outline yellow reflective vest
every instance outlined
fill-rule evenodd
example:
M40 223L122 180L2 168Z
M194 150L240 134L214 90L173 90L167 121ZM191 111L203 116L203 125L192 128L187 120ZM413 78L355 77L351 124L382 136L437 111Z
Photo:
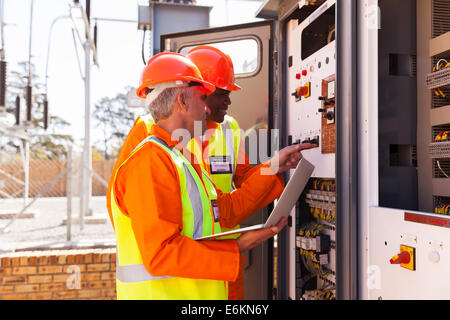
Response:
M115 200L114 189L112 187L112 209L117 241L117 259L116 274L117 298L130 300L145 299L174 299L178 300L191 299L197 300L212 299L227 299L228 294L227 283L221 280L194 279L166 276L154 276L149 273L144 265L131 224L131 219L121 212ZM199 237L221 232L219 223L212 216L217 217L211 202L217 199L215 188L206 171L202 169L204 185L192 166L179 150L167 146L164 141L154 136L150 136L143 141L119 167L115 173L114 180L115 181L120 168L141 149L145 143L154 143L158 145L169 154L177 170L180 181L183 229L180 234L195 239Z
M208 154L204 156L208 158L210 176L216 187L224 193L229 193L236 189L233 180L238 160L238 156L241 143L241 130L237 122L233 117L226 115L223 122L217 126L214 133L211 137L208 144ZM188 150L196 156L202 167L205 167L202 147L193 138L188 145ZM150 132L150 129L154 122L150 115L140 117L140 121L144 121L147 127L147 132ZM237 239L241 234L228 235L220 239ZM240 228L240 224L232 228L223 228L222 231L228 231Z
M224 121L218 125L210 139L208 145L208 161L210 176L216 187L224 193L230 193L236 188L233 181L236 169L241 141L241 132L238 124L236 120L230 116L226 115ZM241 234L235 234L224 237L220 239L237 239ZM227 231L240 228L240 224L232 228L222 228L222 231ZM202 154L198 155L199 150L193 150L192 152L201 159L203 159Z

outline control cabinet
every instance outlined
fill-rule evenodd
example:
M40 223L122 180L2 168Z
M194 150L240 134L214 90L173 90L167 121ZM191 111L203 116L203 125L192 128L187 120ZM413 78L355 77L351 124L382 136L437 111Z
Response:
M180 52L196 45L206 44L218 46L236 60L243 52L246 59L253 53L243 43L253 42L255 69L250 72L237 72L236 80L244 90L233 93L233 104L228 113L237 119L244 130L276 129L280 137L280 147L306 142L314 143L318 147L302 151L303 156L316 167L290 215L289 224L274 241L248 253L246 269L246 299L263 299L267 298L305 300L356 299L448 299L450 282L447 271L450 267L449 242L450 211L450 0L265 0L256 16L267 20L254 23L163 35L161 49ZM265 220L265 213L252 216L260 219Z
M316 2L314 11L302 19L301 11L307 9L306 5L293 12L292 17L286 24L287 48L286 53L288 90L286 100L286 132L289 145L307 142L317 144L317 148L303 151L302 155L316 166L310 180L291 215L292 223L290 230L290 279L289 297L293 299L334 299L336 279L336 242L335 229L336 207L335 159L336 149L336 128L335 113L337 108L335 91L336 81L335 1L323 1L319 6Z

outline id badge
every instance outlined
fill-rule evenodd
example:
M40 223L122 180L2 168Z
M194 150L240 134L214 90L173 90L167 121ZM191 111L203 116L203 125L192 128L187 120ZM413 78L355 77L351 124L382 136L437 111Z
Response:
M213 209L214 217L214 222L218 222L219 220L219 212L218 201L216 200L211 200L211 204Z
M227 155L223 156L211 156L209 157L210 161L210 170L211 174L232 174L231 156Z

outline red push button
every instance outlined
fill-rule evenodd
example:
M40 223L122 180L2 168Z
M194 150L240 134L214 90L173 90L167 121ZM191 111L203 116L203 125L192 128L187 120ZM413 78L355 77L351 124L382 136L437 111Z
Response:
M307 76L307 70L305 69L306 70L302 70L302 74L303 76Z
M301 74L299 73L297 74L296 75L296 79L301 79Z

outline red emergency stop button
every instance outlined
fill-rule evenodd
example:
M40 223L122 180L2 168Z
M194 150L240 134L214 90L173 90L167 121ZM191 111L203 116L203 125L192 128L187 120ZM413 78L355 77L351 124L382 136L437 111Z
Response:
M410 253L406 251L404 251L400 253L391 258L390 261L391 264L407 264L410 262L411 258Z

